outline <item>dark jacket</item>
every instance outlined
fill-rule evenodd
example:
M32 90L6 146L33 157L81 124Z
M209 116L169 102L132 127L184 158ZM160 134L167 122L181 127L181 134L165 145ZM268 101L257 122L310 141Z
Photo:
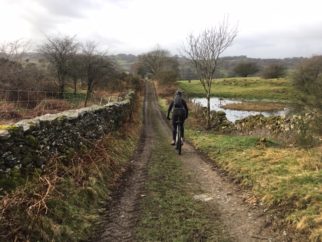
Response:
M182 104L185 111L185 115L184 119L188 118L188 108L185 100L183 98L182 100ZM169 106L168 110L167 117L170 117L170 113L172 110L174 105L174 101L172 101Z

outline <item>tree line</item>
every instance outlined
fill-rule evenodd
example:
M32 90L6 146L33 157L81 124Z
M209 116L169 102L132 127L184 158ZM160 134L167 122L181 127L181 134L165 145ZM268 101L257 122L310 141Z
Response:
M74 37L66 36L61 37L47 37L45 42L40 45L36 50L41 57L41 63L34 63L28 59L23 59L26 54L26 42L16 41L1 45L0 50L0 89L5 90L22 90L18 97L16 92L9 92L9 100L26 99L25 95L30 95L24 90L37 91L41 91L51 95L56 98L64 98L66 91L66 85L73 86L75 96L77 92L77 87L80 83L86 87L86 93L84 105L88 104L95 87L101 87L113 89L121 88L125 81L130 82L131 78L121 70L117 64L107 55L107 52L102 51L97 43L90 41L82 43Z
M47 38L47 42L40 46L39 51L48 61L51 65L54 74L58 82L59 90L59 96L62 98L65 92L66 81L71 78L74 88L74 93L76 93L77 83L78 80L83 80L86 84L86 90L85 106L87 105L88 101L91 96L96 85L104 83L112 82L119 77L119 70L113 61L109 59L106 53L99 50L98 44L92 41L81 43L77 42L74 37L69 37L68 36L61 38Z

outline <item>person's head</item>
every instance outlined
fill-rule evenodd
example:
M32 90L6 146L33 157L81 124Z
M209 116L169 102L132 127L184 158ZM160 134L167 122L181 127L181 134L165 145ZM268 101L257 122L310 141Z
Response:
M182 96L183 92L184 91L178 90L177 90L175 94L176 95Z

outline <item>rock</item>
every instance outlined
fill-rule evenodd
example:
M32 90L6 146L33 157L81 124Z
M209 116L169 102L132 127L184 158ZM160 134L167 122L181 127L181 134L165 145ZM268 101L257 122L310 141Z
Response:
M195 195L192 197L196 200L203 201L203 202L207 202L214 199L213 198L213 197L210 196L206 194L197 194L199 195Z
M10 134L8 130L0 130L0 140L5 140L9 139L11 135Z

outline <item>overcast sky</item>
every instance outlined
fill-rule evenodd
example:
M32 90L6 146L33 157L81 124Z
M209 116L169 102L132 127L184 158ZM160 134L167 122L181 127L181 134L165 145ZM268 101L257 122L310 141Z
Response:
M225 16L229 16L229 22L233 25L238 25L238 35L233 44L224 54L225 56L236 55L246 55L250 57L273 58L279 58L322 54L322 0L316 0L0 0L0 42L18 39L32 40L34 44L39 43L43 40L45 35L76 35L81 41L92 40L97 42L112 54L123 53L139 54L150 50L158 46L169 50L176 55L190 33L196 34L207 28L218 25Z

